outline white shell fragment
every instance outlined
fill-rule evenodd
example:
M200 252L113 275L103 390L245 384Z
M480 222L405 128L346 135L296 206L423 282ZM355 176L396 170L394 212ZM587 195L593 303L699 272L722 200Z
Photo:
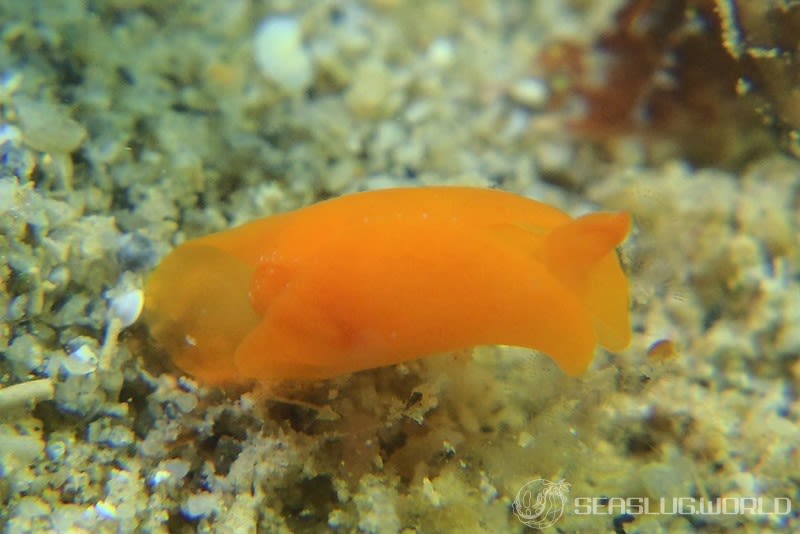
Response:
M310 84L313 77L313 65L310 55L303 45L300 25L298 19L288 16L276 16L265 19L256 30L254 42L255 61L263 74L283 90L289 93L299 93L305 90Z
M98 357L94 350L88 345L84 344L69 354L69 357L62 362L62 366L69 375L76 375L81 376L90 374L96 370L98 363Z
M136 289L121 294L115 297L111 300L109 312L111 318L117 318L121 323L122 328L126 328L134 323L138 318L142 312L144 296L142 290Z

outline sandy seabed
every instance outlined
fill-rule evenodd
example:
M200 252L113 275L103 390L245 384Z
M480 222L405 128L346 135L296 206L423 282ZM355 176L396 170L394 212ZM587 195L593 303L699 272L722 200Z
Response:
M0 386L0 528L6 532L520 532L526 529L512 506L524 487L545 497L554 532L653 532L798 530L800 295L797 271L800 162L777 151L737 169L696 168L676 155L655 160L642 139L625 136L599 145L577 137L549 100L553 82L536 62L545 43L561 38L587 44L609 25L620 2L441 1L126 1L0 2ZM237 390L206 388L174 369L135 319L143 280L163 256L184 240L351 191L434 184L497 187L551 203L575 215L598 209L630 211L636 227L620 254L631 278L634 342L623 354L598 353L591 370L579 379L567 378L548 357L506 347L484 347L313 384ZM270 17L284 17L296 33L274 45L287 59L257 60L256 31ZM735 513L698 513L696 508L644 514L637 504L718 502L736 506Z

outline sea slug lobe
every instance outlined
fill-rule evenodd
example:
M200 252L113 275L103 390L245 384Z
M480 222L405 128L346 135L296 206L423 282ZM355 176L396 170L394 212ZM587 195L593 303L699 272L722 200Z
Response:
M264 218L231 230L189 241L170 253L148 279L145 290L145 318L156 341L167 350L179 368L208 384L231 384L258 381L320 379L478 345L503 344L533 348L549 355L569 374L578 375L588 367L598 344L610 350L622 350L630 340L628 283L615 252L630 231L631 219L627 213L595 213L574 219L554 207L507 192L467 187L427 187L364 192L332 199L296 211Z

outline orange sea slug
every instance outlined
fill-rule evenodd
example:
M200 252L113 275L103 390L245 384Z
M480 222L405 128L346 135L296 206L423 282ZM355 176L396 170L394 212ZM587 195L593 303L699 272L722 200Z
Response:
M629 343L628 284L614 251L630 231L631 219L627 213L596 213L574 219L553 207L503 191L461 187L430 187L375 191L348 195L187 242L168 255L146 282L145 315L154 338L170 353L178 367L209 384L243 383L254 380L316 379L393 364L441 352L488 344L516 345L541 350L556 360L564 371L574 376L587 369L598 343L613 351L624 348Z

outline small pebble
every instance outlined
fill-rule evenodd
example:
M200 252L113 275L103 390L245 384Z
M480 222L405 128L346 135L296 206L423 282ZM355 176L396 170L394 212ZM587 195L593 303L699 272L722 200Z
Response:
M69 117L63 108L52 103L32 100L25 98L17 98L14 103L25 140L30 146L39 151L58 154L69 154L80 146L87 135L87 131L81 124Z
M218 499L215 495L206 493L202 493L189 496L181 507L181 510L186 517L190 519L198 519L209 516L217 511L220 503Z
M298 19L287 16L276 16L265 19L255 32L254 47L255 60L262 73L279 87L289 93L300 93L310 86L313 76L313 65L310 55L303 45L300 25Z
M66 445L61 441L50 442L46 447L46 453L49 459L55 462L61 461L64 457L66 453Z

